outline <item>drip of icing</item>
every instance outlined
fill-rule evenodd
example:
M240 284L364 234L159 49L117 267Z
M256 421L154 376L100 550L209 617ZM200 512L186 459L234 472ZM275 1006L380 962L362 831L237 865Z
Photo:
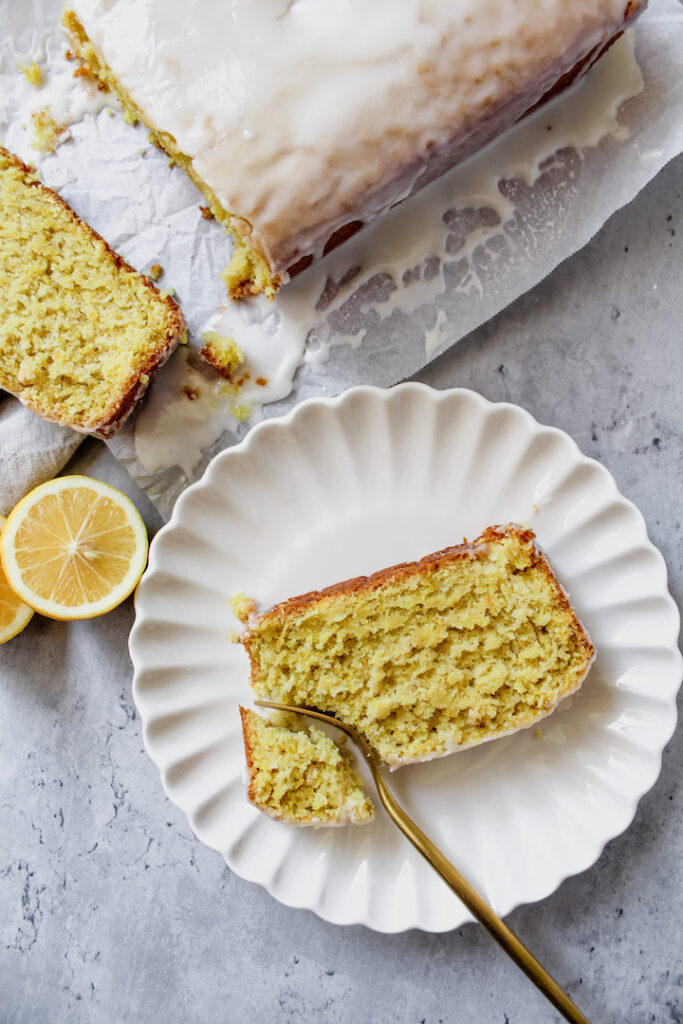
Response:
M137 460L146 472L153 473L171 466L178 466L188 479L201 457L202 450L210 445L227 429L236 435L240 421L230 410L235 407L234 397L226 395L224 382L201 373L193 364L190 350L184 346L175 352L164 373L155 378L147 402L137 417L135 427L135 446Z
M264 404L281 400L291 393L297 369L303 365L323 374L332 344L362 345L367 329L355 314L361 307L385 322L397 311L409 314L423 306L432 310L423 331L426 355L431 357L443 343L448 314L434 304L448 289L444 270L454 259L465 262L482 242L494 238L514 212L514 203L500 183L517 178L531 188L558 151L569 149L580 153L607 137L622 139L628 134L616 117L622 101L642 91L642 77L634 56L633 32L629 31L606 53L581 83L534 113L490 145L309 268L280 291L272 303L262 296L222 307L203 328L234 337L244 353L249 380L242 387L238 401L253 406L251 422L261 418ZM188 417L198 423L203 406L195 402L190 412L184 391L184 373L195 374L182 353L176 354L172 379L168 369L158 376L148 402L136 421L135 440L137 457L147 471L180 464L188 475L201 459L201 451L227 431L236 434L236 421L229 413L210 408L216 397L207 397L204 426L186 430ZM471 261L457 288L476 292L482 288ZM325 392L324 377L316 390ZM267 380L266 386L256 385L256 379Z

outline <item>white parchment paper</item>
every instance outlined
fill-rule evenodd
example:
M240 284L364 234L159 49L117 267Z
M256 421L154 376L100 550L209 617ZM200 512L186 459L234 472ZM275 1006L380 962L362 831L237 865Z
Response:
M0 140L23 158L38 163L40 174L133 265L144 271L157 262L165 269L158 286L174 290L188 320L191 352L179 351L154 381L147 406L109 445L162 512L168 515L179 492L202 472L211 454L241 438L257 418L280 414L310 395L335 394L356 383L391 384L411 374L526 291L590 239L614 211L626 203L673 157L683 150L683 10L677 0L654 0L635 28L635 57L643 80L637 84L623 54L623 102L610 104L621 84L579 85L531 124L523 123L479 156L391 214L387 225L362 233L284 289L273 305L260 300L240 309L231 308L221 320L245 350L252 374L243 394L252 414L242 423L234 399L225 400L215 379L192 352L201 346L201 331L226 300L220 272L230 258L231 244L221 226L200 216L202 197L179 169L170 167L165 155L148 143L145 127L125 124L112 97L89 95L63 59L65 44L58 26L61 0L0 0ZM69 129L69 139L44 158L32 146L30 113L46 105ZM38 59L46 73L46 85L36 90L17 72L17 63ZM260 393L254 383L257 366L268 382ZM616 57L602 77L621 74Z

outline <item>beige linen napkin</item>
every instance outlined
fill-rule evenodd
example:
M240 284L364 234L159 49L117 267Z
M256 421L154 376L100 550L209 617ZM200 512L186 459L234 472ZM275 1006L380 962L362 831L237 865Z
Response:
M6 516L19 499L32 488L57 474L64 466L83 439L83 435L40 418L23 407L19 401L0 392L0 513Z

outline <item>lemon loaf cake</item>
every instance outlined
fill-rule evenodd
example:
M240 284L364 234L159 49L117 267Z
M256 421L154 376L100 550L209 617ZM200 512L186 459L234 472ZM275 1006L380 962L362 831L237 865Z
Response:
M297 825L319 826L366 823L374 818L374 807L363 791L361 781L354 769L348 752L319 729L298 724L297 716L280 716L277 722L267 721L254 712L240 707L248 775L248 797L253 804L271 817Z
M71 49L87 69L119 94L130 117L142 120L166 152L187 172L205 196L212 213L232 231L238 245L224 276L232 296L273 291L319 256L477 150L589 66L645 5L646 0L417 0L236 0L226 4L207 0L68 0L64 18Z
M0 387L11 393L37 414L86 433L108 438L140 401L151 379L182 338L185 323L178 305L122 260L58 195L41 184L31 168L0 146Z
M289 600L260 615L251 614L242 639L251 660L251 684L258 696L275 702L316 707L358 727L382 759L391 766L438 757L534 724L552 711L559 701L579 688L591 664L595 650L536 543L533 531L510 524L487 529L478 539L374 574Z

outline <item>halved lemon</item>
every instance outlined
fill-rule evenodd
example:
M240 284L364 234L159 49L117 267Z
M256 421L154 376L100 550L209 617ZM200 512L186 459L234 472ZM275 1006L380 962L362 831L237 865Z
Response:
M0 644L11 639L24 629L28 622L34 614L33 609L20 600L10 587L0 565ZM0 515L0 533L6 522L5 517Z
M95 617L113 609L131 593L143 572L147 560L148 542L146 528L135 506L124 494L99 480L82 476L66 476L49 481L37 487L18 503L8 517L0 539L0 553L7 582L18 597L33 609L48 617L65 620Z

